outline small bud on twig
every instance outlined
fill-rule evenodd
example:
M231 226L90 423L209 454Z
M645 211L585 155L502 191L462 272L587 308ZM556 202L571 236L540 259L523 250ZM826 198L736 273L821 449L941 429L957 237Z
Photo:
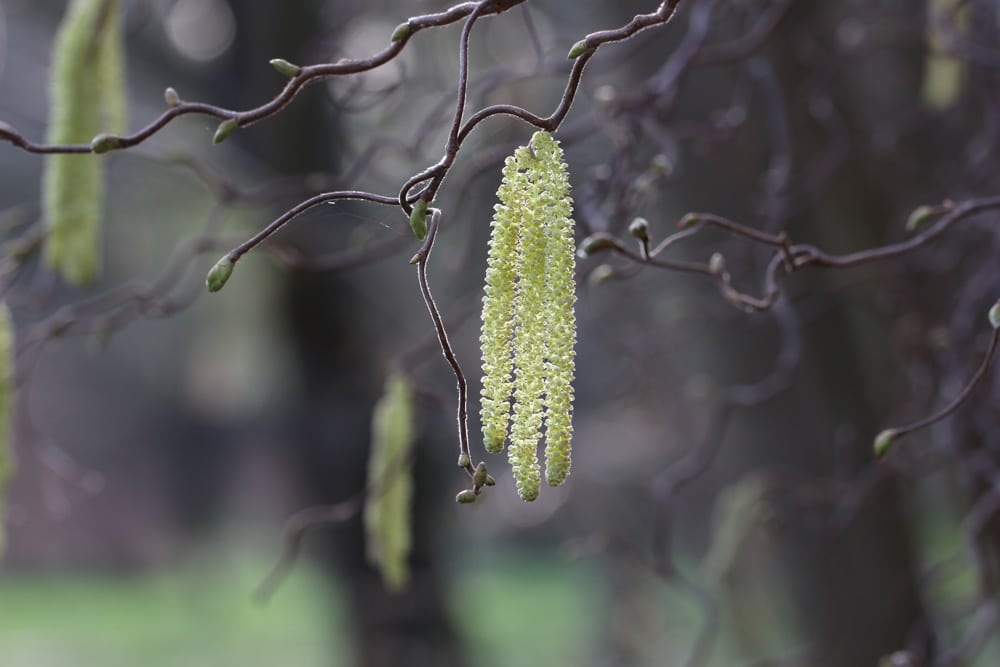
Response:
M459 455L457 462L457 466L460 468L468 468L471 464L471 460L468 454L463 453Z
M488 476L486 462L480 462L477 467L473 476L473 483L476 488L480 488L485 485Z
M394 43L407 38L411 32L411 28L408 22L404 22L397 26L392 33L390 41Z
M269 62L276 71L289 78L293 78L301 72L301 67L295 65L284 59L271 59Z
M219 144L231 135L239 126L238 120L230 118L220 123L213 137L213 144Z
M716 252L711 255L709 262L709 270L713 275L720 276L725 273L726 269L725 258L721 253Z
M573 45L569 52L567 56L568 59L572 60L577 58L586 52L589 48L587 44L586 39L577 42Z
M688 213L683 216L676 226L680 229L684 229L689 228L701 222L701 216L696 213Z
M164 91L164 100L167 106L172 108L180 105L182 101L175 89L171 87L167 87Z
M117 137L107 134L102 133L94 137L91 143L91 151L95 154L102 154L121 147L121 140Z
M630 224L628 229L630 234L637 239L644 242L649 242L649 227L648 222L645 218L637 217Z
M413 232L418 240L424 240L427 233L426 214L428 206L428 202L423 199L419 199L414 203L409 220L411 228Z
M206 283L207 287L210 292L216 292L222 289L232 274L235 264L228 256L224 256L216 263L208 273L206 279Z
M886 455L899 435L898 431L894 429L887 429L880 432L875 438L873 446L873 451L876 458L881 459Z
M617 243L613 236L604 232L597 232L585 238L581 243L577 253L578 257L585 258L602 251L612 249L616 247Z
M456 495L456 502L463 504L470 504L476 502L478 497L476 493L472 490L467 489L460 492Z
M913 210L906 221L906 230L913 233L941 211L939 207L929 206L920 206Z
M991 325L994 329L1000 329L1000 299L990 308L988 315L989 321Z

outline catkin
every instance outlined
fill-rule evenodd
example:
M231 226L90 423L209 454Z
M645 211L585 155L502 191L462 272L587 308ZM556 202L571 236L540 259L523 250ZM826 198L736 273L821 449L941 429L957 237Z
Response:
M547 345L545 370L546 478L550 485L555 486L563 483L569 474L571 455L573 384L575 367L576 325L574 307L576 298L574 289L575 255L572 215L572 201L569 195L568 174L560 145L546 134L536 139L535 150L540 159L550 162L554 167L545 171L542 192L542 208L546 213L548 222L546 226L547 262L545 273L545 319L544 334Z
M412 541L411 512L413 483L410 457L414 438L414 417L412 389L407 377L395 373L387 379L384 392L374 409L372 423L372 440L368 466L368 488L363 515L368 559L381 573L386 588L393 592L405 589L409 579L408 559Z
M506 160L494 214L487 266L481 339L483 362L482 418L485 447L493 454L501 449L510 425L508 454L520 498L529 501L538 497L541 475L537 452L544 428L546 447L546 478L554 486L567 479L570 464L575 336L575 262L572 211L567 170L559 144L546 132L536 132L528 146L519 148Z
M507 434L512 388L513 361L512 356L516 278L516 256L519 228L514 199L516 195L515 187L519 167L514 157L508 157L505 163L503 180L498 193L501 202L496 204L488 253L482 314L482 332L480 338L483 362L481 413L485 447L489 453L496 454L502 450Z
M5 302L0 302L0 557L2 557L4 545L4 522L6 489L8 481L13 471L14 461L11 441L13 394L13 359L14 337L13 324L9 310Z
M127 124L124 85L124 55L121 0L72 0L64 17L54 44L50 80L50 120L46 140L53 144L88 144L101 132L124 133ZM103 157L91 154L53 154L46 157L42 188L42 208L49 229L44 252L46 264L72 284L82 285L93 283L99 272L100 223L103 195Z

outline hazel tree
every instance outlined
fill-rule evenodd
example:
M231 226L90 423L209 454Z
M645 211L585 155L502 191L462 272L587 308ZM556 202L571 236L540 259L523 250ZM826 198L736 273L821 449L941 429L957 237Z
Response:
M131 109L123 81L130 57L128 4L117 0L71 0L52 43L48 130L39 142L0 117L0 150L45 158L37 207L11 209L0 274L5 300L0 321L0 424L9 435L13 400L38 355L56 338L116 331L142 318L173 316L197 299L225 300L242 267L267 255L289 271L344 270L384 260L411 265L428 318L420 324L454 378L454 488L445 494L465 506L496 493L542 499L540 451L548 484L570 486L570 442L591 442L575 401L586 365L615 366L577 350L587 328L620 332L636 375L664 391L634 392L635 400L691 394L704 399L697 427L680 414L684 437L665 435L675 424L656 428L654 465L618 455L630 464L646 542L634 550L646 569L683 589L703 613L687 664L705 663L726 610L749 604L736 583L776 516L814 517L833 532L872 516L879 487L910 488L934 472L961 479L961 562L971 564L979 582L956 618L928 609L905 619L908 627L877 645L887 664L965 664L995 637L997 587L995 357L1000 328L995 251L998 210L998 8L985 0L812 6L787 0L663 0L631 16L568 34L590 20L578 5L520 0L472 0L400 20L373 51L299 63L285 54L266 54L259 73L283 78L271 97L243 110L185 98L183 82L166 82L159 112ZM257 200L203 160L166 157L151 147L193 117L215 126L205 144L222 145L290 112L306 89L320 83L347 90L366 118L400 92L402 107L424 112L411 145L372 141L351 162L260 228L235 240L210 224L195 238L182 239L158 280L109 288L102 283L101 232L108 222L106 162L119 152L186 163L224 204ZM711 586L686 575L674 552L678 496L687 485L707 477L740 416L806 392L796 378L812 365L810 323L824 318L837 291L849 292L857 281L894 303L868 305L899 323L890 349L900 362L888 368L861 315L847 316L843 346L860 359L857 383L837 387L827 405L784 409L779 419L795 424L876 388L893 371L911 391L894 388L876 423L838 419L845 428L808 431L802 441L848 441L849 473L769 469L763 461L719 493L704 560ZM373 439L366 491L347 503L290 519L285 556L263 588L267 593L286 572L308 527L364 516L372 559L391 589L407 583L417 382L406 350L395 359L372 418ZM450 338L461 325L438 306L428 273L436 240L472 225L461 205L465 189L486 173L499 188L474 309L481 314L479 360L466 359ZM394 233L378 242L313 255L282 243L281 233L331 204L345 201L387 212ZM758 374L708 389L687 378L653 379L643 371L653 351L704 339L709 328L731 335L732 350L712 355ZM455 70L447 102L427 104L426 80L410 75L373 94L365 77L385 73L428 44L448 51ZM52 310L25 306L35 273L79 288L72 302ZM505 61L484 72L471 52L489 28L514 25L519 44L501 43ZM610 305L595 325L577 306L601 294L642 304L626 317ZM793 658L843 655L818 631ZM676 281L686 281L688 311L661 317ZM191 266L207 272L189 299L171 293ZM0 446L0 500L15 463L8 435ZM933 608L935 578L905 575ZM770 355L738 345L767 326ZM549 105L524 103L519 89L539 82ZM691 211L676 183L707 189ZM514 482L495 459L506 446ZM862 194L880 202L875 224ZM382 192L379 170L396 180Z

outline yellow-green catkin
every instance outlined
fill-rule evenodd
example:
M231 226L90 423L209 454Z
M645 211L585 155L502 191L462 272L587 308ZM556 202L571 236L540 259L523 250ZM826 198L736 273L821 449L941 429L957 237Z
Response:
M123 133L127 125L124 86L124 51L121 0L71 0L58 32L53 50L50 80L50 120L46 140L53 144L89 144L99 133ZM93 282L99 273L100 257L100 226L103 198L103 157L91 154L54 154L47 156L42 188L42 207L48 230L44 253L47 265L72 284L85 285Z
M576 325L574 307L576 298L574 278L575 270L575 250L569 180L565 161L560 145L548 133L541 133L534 138L534 149L538 159L552 166L544 170L541 179L541 205L546 217L546 248L544 328L543 335L547 344L545 368L546 478L550 485L555 486L563 483L569 474L571 454L573 386L575 368Z
M409 581L408 559L412 542L411 512L413 489L411 454L415 431L412 387L408 379L400 374L393 374L387 379L383 395L375 406L372 423L372 440L368 466L368 490L363 514L368 560L380 570L386 589L395 592L404 589Z
M6 488L13 471L14 461L11 440L13 395L14 388L13 377L13 368L14 334L12 318L6 303L0 301L0 558L2 558L4 547L4 524Z
M519 496L527 502L538 498L541 476L537 448L545 426L547 480L554 485L564 481L569 472L575 335L574 286L575 252L567 170L559 144L546 132L536 132L528 146L518 148L505 164L493 221L483 311L482 347L484 376L482 410L484 438L488 452L501 450L510 421L509 456Z
M483 366L481 401L481 413L485 447L489 453L498 454L502 449L506 439L510 412L510 401L513 387L512 376L513 370L512 351L514 327L514 309L516 282L516 257L519 228L517 209L519 198L517 187L519 167L514 156L507 158L503 172L503 179L498 194L501 203L496 204L489 247L483 301L481 343Z

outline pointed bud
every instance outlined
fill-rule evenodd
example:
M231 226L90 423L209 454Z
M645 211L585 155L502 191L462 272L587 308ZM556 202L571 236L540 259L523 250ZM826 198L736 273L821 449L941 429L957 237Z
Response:
M701 216L695 213L688 213L681 218L677 225L679 229L685 229L693 226L701 222Z
M471 460L468 454L463 453L458 456L457 466L460 468L468 468L471 464Z
M722 275L726 270L726 266L724 257L720 252L716 252L711 255L709 262L709 271L716 276Z
M301 72L301 67L295 65L284 59L276 58L269 61L270 65L279 73L289 78L293 78Z
M477 467L473 476L473 484L476 488L480 488L485 485L488 476L486 462L480 462Z
M649 242L649 227L648 222L645 218L637 217L629 224L629 233L637 239L645 242Z
M899 432L894 429L886 429L879 433L874 440L873 449L874 454L877 459L883 458L891 448L894 442L899 437Z
M938 210L937 207L927 206L919 206L911 212L906 222L906 231L912 232L917 230L937 214Z
M117 137L107 134L99 134L94 137L91 143L91 151L95 154L102 154L121 147L121 140Z
M228 280L232 273L234 268L234 262L228 256L224 256L216 263L208 273L206 279L206 283L207 287L210 292L216 292L222 289Z
M994 329L1000 329L1000 299L990 308L988 315L989 321L991 325Z
M220 123L213 137L213 144L219 144L231 135L239 126L238 120L230 118Z
M391 42L397 42L407 38L411 33L411 28L408 22L404 22L397 26L394 30L391 36Z
M484 484L488 487L495 486L496 484L496 480L492 476L492 475L487 474L485 480Z
M584 54L589 48L587 44L586 39L577 42L573 45L568 54L567 58L571 60L575 59Z
M423 199L419 199L413 206L409 221L412 230L418 240L424 240L427 233L426 214L428 206L428 202Z
M586 258L599 252L617 247L617 243L614 237L607 233L603 232L597 232L585 238L581 243L577 253L580 258Z
M456 495L456 502L462 504L470 504L476 502L478 497L476 493L472 490L467 489L460 492Z
M164 100L167 106L172 108L181 105L182 101L175 89L171 87L167 87L164 91Z

